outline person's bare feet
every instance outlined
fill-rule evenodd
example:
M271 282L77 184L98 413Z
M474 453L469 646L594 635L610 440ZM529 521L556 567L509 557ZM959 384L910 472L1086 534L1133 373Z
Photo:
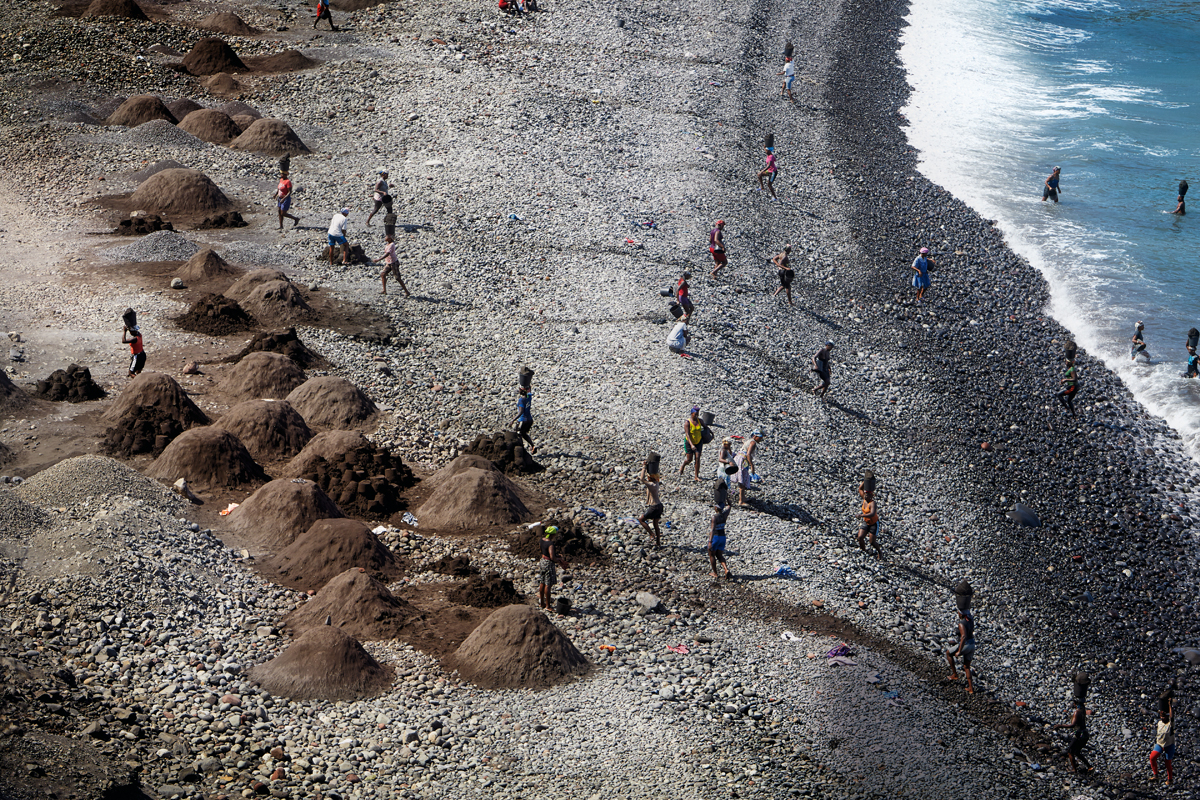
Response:
M710 573L713 578L717 578L719 577L717 573L716 572L712 572Z
M965 690L967 694L974 694L974 689L969 687Z
M381 290L381 294L385 295L387 294L386 290Z
M952 673L951 675L947 676L947 680L956 681L958 680L958 676L957 673Z

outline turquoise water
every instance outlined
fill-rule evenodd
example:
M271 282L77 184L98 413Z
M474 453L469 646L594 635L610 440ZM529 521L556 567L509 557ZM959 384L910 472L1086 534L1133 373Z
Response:
M910 141L920 151L921 171L999 225L1013 248L1042 270L1053 289L1050 312L1073 331L1079 343L1119 373L1140 400L1184 435L1194 456L1200 453L1200 381L1184 380L1186 330L1200 326L1200 255L1196 249L1200 220L1200 86L1195 66L1200 45L1200 2L1000 2L996 0L913 0L900 54L914 90L905 113ZM1144 320L1151 363L1130 363L1129 342L1136 320ZM1041 203L1042 183L1056 164L1063 168L1061 204ZM1172 214L1179 179L1189 179L1191 214L1182 218Z

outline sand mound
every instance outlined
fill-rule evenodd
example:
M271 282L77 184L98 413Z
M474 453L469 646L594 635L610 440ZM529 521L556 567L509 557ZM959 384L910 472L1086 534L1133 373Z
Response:
M190 399L176 381L164 374L151 372L141 374L130 383L101 418L112 425L106 432L101 448L109 455L130 456L146 452L161 453L167 445L186 429L208 423L208 418Z
M166 104L166 106L177 120L183 121L190 113L203 108L200 104L188 98L181 98Z
M282 585L302 591L317 591L335 577L351 569L363 568L369 576L385 583L393 581L401 575L401 566L395 557L362 522L350 519L319 520L275 557L265 562L262 571L265 576Z
M299 413L286 401L256 399L240 403L232 408L219 420L218 425L238 437L244 444L254 458L262 462L291 457L299 453L311 438L313 434Z
M200 171L188 169L168 169L157 173L143 182L130 198L130 203L139 208L161 213L170 213L192 215L220 212L232 209L234 205L212 180Z
M183 59L182 66L191 74L197 76L205 76L221 73L245 72L248 68L229 45L220 38L202 38Z
M37 381L37 396L53 402L67 401L73 403L78 403L100 399L106 396L106 392L93 380L89 369L76 364L70 364L65 370L61 369L55 371L45 380Z
M292 326L283 331L265 332L257 334L240 353L226 359L227 362L239 362L252 352L272 352L287 356L299 366L305 369L325 363L325 359L305 346L296 333Z
M469 578L464 585L447 594L448 599L455 603L480 608L494 608L521 603L523 598L516 590L512 581L501 577L499 573L493 572L483 576Z
M541 558L540 542L546 527L554 526L559 529L553 539L557 553L572 561L604 562L607 558L602 550L580 526L569 520L550 519L542 525L536 526L520 533L510 542L510 553L536 560Z
M196 28L222 34L249 37L262 33L259 29L250 26L235 14L228 12L216 12L205 17L196 24Z
M377 407L361 389L345 379L333 376L311 378L290 393L287 399L311 425L332 428L345 428L360 425L373 420L378 412Z
M215 107L235 119L239 116L249 116L256 120L262 118L262 114L255 108L241 101L231 101Z
M308 69L318 66L320 62L305 56L297 50L292 49L270 56L252 57L245 59L247 65L257 72L272 73L290 72Z
M191 112L179 122L179 127L183 130L204 141L219 144L224 144L238 137L241 132L238 127L228 115L214 109L201 108Z
M544 471L544 467L534 461L525 448L519 436L513 431L500 431L489 436L480 434L463 452L478 455L491 461L502 472L533 473Z
M0 410L9 411L14 410L28 404L30 399L28 395L13 383L4 370L0 367Z
M432 489L437 487L454 477L469 469L479 469L487 471L498 471L493 463L482 456L470 454L464 454L457 457L425 480L426 486Z
M158 161L143 169L130 174L130 178L137 183L141 183L156 174L168 169L174 169L187 168L183 163L170 159Z
M242 272L229 264L211 248L205 248L193 255L180 269L176 274L186 282L195 282L235 276Z
M237 80L227 73L223 72L219 72L202 81L202 84L212 92L222 94L230 94L242 91L244 87L242 83ZM244 126L239 124L239 130L244 130ZM236 124L238 121L236 117L232 117Z
M238 400L270 399L282 400L295 388L305 381L304 372L288 357L272 352L256 352L248 355L229 370L219 384L221 390Z
M241 441L230 432L213 426L205 426L186 431L177 437L150 466L145 474L171 485L180 478L185 478L193 488L200 490L213 490L242 487L268 481L269 477L255 461Z
M256 118L249 115L242 114L233 116L232 118L242 132L243 132L253 124L256 120Z
M310 481L295 479L277 479L266 484L249 497L227 517L226 529L247 538L258 549L281 549L291 544L297 536L307 530L319 519L340 518L345 516L316 484Z
M410 468L388 450L377 447L359 433L347 431L325 432L314 439L284 469L284 475L294 475L314 481L331 497L336 498L343 511L364 516L388 516L406 507L401 498L402 492L417 482Z
M392 670L381 665L353 638L337 628L322 625L307 632L277 657L249 670L249 679L273 695L299 701L310 700L347 701L360 699L381 693L391 685Z
M587 672L591 665L565 635L538 610L524 605L510 605L494 611L463 643L448 661L467 680L484 688L543 688L559 683L574 675Z
M207 294L195 302L184 314L172 319L182 329L210 336L221 336L247 330L254 326L255 320L236 301L218 294Z
M462 529L511 524L528 521L532 516L522 497L523 491L499 472L474 468L468 468L439 485L416 512L422 528L449 529Z
M283 624L294 633L303 633L311 628L323 626L327 617L332 617L332 625L351 635L363 640L395 639L398 629L420 613L406 601L393 595L386 586L356 567L345 571L329 580L319 592L303 605L283 618Z
M258 119L228 145L231 149L275 156L305 154L312 152L285 122L277 119Z
M149 18L137 3L132 0L93 0L80 17L84 18L117 17L141 21L149 21Z
M154 95L137 95L123 102L106 120L106 124L124 126L132 128L153 120L163 120L173 124L177 123L177 119L163 103L160 98Z
M305 300L299 288L280 270L260 269L248 272L225 292L226 296L235 299L247 310L262 322L283 323L307 319L315 313Z

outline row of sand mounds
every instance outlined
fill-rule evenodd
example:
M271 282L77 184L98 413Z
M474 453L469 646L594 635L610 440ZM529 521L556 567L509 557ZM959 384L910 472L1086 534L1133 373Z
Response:
M270 479L237 437L225 430L211 425L191 429L182 433L167 446L146 472L147 476L171 484L183 477L194 489L205 491L243 487L264 482Z
M297 455L314 435L301 415L286 401L256 399L243 402L232 407L218 422L218 426L239 438L254 459L260 461L272 461Z
M116 235L141 236L163 230L174 231L173 224L156 214L131 216L118 222L118 227L111 232Z
M244 59L225 41L216 37L208 37L200 40L182 60L180 66L194 76L202 77L225 73L277 73L304 70L316 67L320 63L295 50L287 50L276 54L264 56L249 56Z
M478 455L489 460L500 470L504 472L535 473L544 471L544 467L536 462L527 451L518 434L511 430L497 432L489 436L481 433L463 452Z
M590 663L565 635L538 610L524 605L508 605L493 612L470 635L447 661L464 679L484 688L540 688L550 686L590 670Z
M248 678L273 695L300 701L318 699L332 701L351 701L379 694L390 686L393 672L390 668L382 665L368 653L358 641L337 627L321 625L309 630L278 656L263 664L250 668Z
M191 112L179 122L178 127L204 141L217 144L227 144L241 135L242 131L229 115L215 109L201 108Z
M380 640L396 638L401 627L421 613L407 601L392 594L384 584L374 579L361 568L351 568L332 578L309 600L283 618L282 625L295 634L301 634L310 629L324 624L327 617L331 619L332 625L361 640Z
M510 480L487 461L477 456L459 456L429 480L435 488L418 510L417 515L423 527L446 530L473 529L528 521L532 516L527 504L531 499L527 491Z
M325 359L307 347L299 338L294 327L289 327L281 331L262 332L255 335L247 345L238 353L225 359L226 362L240 362L251 354L259 352L276 353L287 357L302 369L326 365Z
M261 487L227 516L225 530L244 538L251 548L257 550L279 551L293 543L297 537L321 519L341 518L345 516L333 501L314 483L303 479L275 479Z
M163 373L144 373L133 379L101 419L112 425L106 430L101 446L105 454L127 457L143 453L159 454L186 429L208 423L208 418L191 400L176 381Z
M384 583L393 582L403 574L401 564L392 552L360 521L351 519L324 519L317 522L285 549L264 561L260 570L265 577L281 585L301 591L318 591L334 578L348 570L362 568L368 576Z
M215 183L201 171L186 169L167 169L153 175L143 182L133 194L129 202L136 207L156 212L184 215L202 215L232 210L234 205Z
M246 273L225 291L225 296L234 299L257 319L277 323L283 323L311 318L314 312L305 299L300 289L282 271L273 269L258 269Z
M189 98L183 97L167 103L166 106L171 113L181 122L186 119L188 115L196 111L204 108L201 104Z
M330 498L336 498L339 508L348 513L379 517L388 516L406 507L400 496L403 491L417 482L410 468L386 449L377 447L360 433L352 431L331 431L316 436L285 469L285 473L315 481Z
M88 368L72 363L67 368L54 371L47 379L37 381L36 395L43 399L55 402L67 401L73 403L78 403L101 399L106 396L106 392L94 381Z
M363 391L349 381L335 376L312 377L287 395L287 399L301 414L310 425L325 428L349 428L363 425L375 419L379 410Z
M197 28L223 34L246 37L259 35L262 31L247 24L237 15L230 12L215 12L204 17L196 24Z
M199 282L233 277L241 274L241 271L227 262L211 248L204 248L196 253L186 262L182 266L176 275L187 282Z
M271 352L255 352L249 354L228 370L218 385L222 391L238 400L268 399L281 400L306 380L305 374L296 363L286 356Z
M512 580L503 578L499 573L492 572L485 575L469 577L465 584L450 592L446 597L452 602L479 608L495 608L523 602L523 597L515 588Z
M540 543L546 529L551 526L557 527L557 532L552 539L557 554L573 561L578 560L594 562L603 561L607 558L602 550L575 522L552 519L541 524L536 525L518 534L510 543L510 552L516 555L532 559L541 559Z
M184 330L211 336L221 336L252 329L256 320L249 314L233 299L217 294L206 294L192 304L185 313L174 318L174 323Z
M158 96L148 94L131 97L126 100L104 120L106 125L118 125L133 128L153 120L163 120L175 125L179 121Z

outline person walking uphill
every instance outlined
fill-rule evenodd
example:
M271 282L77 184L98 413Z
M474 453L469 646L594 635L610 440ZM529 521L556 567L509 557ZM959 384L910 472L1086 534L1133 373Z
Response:
M277 202L279 230L283 231L283 219L288 218L293 220L293 228L297 227L300 218L288 213L291 207L293 186L286 171L281 171L277 190L274 196Z
M381 294L387 294L386 287L388 274L391 273L399 284L407 297L412 297L399 272L398 259L396 252L394 238L390 235L385 237L386 246L382 258L376 260L374 264L384 263L384 269L380 275L382 286Z
M723 239L723 235L725 224L725 220L717 220L714 227L709 233L709 250L714 263L714 267L710 273L710 277L716 277L718 271L727 264L727 256Z
M765 168L757 174L760 192L764 187L763 182L764 176L767 180L766 187L770 192L773 198L777 200L777 195L773 187L773 185L778 173L777 160L772 147L765 147Z
M876 560L881 560L882 556L877 537L879 520L879 513L874 490L862 490L861 523L857 537L857 543L861 551L866 551L866 542L868 538L875 553Z
M699 407L692 407L684 422L685 443L684 444L685 458L679 470L679 475L683 474L688 464L694 462L695 480L700 481L700 462L702 450L703 425L699 418Z
M945 654L952 671L948 680L957 681L958 677L956 668L955 657L961 657L963 669L966 680L966 691L969 695L974 693L971 665L976 646L974 636L974 619L969 609L960 608L958 611L959 617L958 627L959 639L958 647L954 650L947 650Z
M916 304L921 306L924 293L930 287L931 283L929 275L930 267L937 264L929 256L930 250L926 247L922 247L911 268L916 272L912 279L912 286L917 289Z
M785 77L783 83L781 90L781 98L785 95L794 103L795 101L792 91L792 87L795 77L795 65L791 56L785 57L784 70L777 75Z
M661 547L661 534L659 525L664 509L661 499L661 486L659 473L648 472L647 465L644 464L638 480L645 486L647 507L644 512L638 519L639 525L648 533L653 533L655 547ZM652 531L648 523L654 523Z
M791 286L794 280L795 272L790 266L790 256L791 246L787 245L772 259L772 263L776 266L780 285L773 294L773 297L778 295L780 291L785 291L789 306L794 306L792 295Z
M346 230L350 209L347 207L342 209L332 217L327 234L329 253L329 263L333 266L334 252L334 247L338 246L342 249L343 265L349 265L350 249L346 235Z
M726 540L726 525L731 509L728 505L725 506L714 506L715 513L711 522L707 551L710 563L712 577L718 577L716 563L720 562L724 571L724 575L727 579L732 577L725 558Z
M323 19L329 20L330 31L338 31L332 20L330 11L329 0L318 0L317 5L317 16L312 27L316 29L318 23Z
M557 552L554 537L558 532L556 526L550 526L545 529L543 537L540 542L541 558L539 565L539 605L544 609L550 610L551 606L551 592L557 581L556 564L562 566L564 570L569 569L568 563Z
M1161 697L1159 701L1158 718L1155 743L1149 755L1149 760L1152 773L1151 781L1157 781L1159 774L1158 759L1165 758L1166 785L1170 785L1173 780L1173 763L1175 751L1175 735L1173 725L1173 707L1169 697Z
M758 443L762 441L763 435L758 429L752 433L750 440L746 442L735 458L735 463L739 470L732 477L732 482L737 484L739 496L738 498L739 506L746 506L745 492L756 475L755 470L754 458Z
M536 454L537 449L529 435L533 422L531 412L532 391L524 386L520 386L517 404L517 414L513 421L516 425L517 432L521 439L529 444L529 454Z
M1042 201L1043 203L1048 199L1054 200L1052 201L1058 204L1058 194L1063 190L1060 188L1061 170L1060 166L1055 166L1050 176L1045 180Z
M834 345L831 340L827 340L823 347L819 349L812 359L811 371L816 374L819 383L813 390L814 394L824 397L831 383L831 351Z
M373 193L374 208L367 218L365 224L369 225L372 218L379 211L381 207L385 207L388 214L393 213L393 199L389 192L388 174L387 170L378 170L378 180L374 186Z
M1093 772L1093 767L1083 754L1083 750L1090 737L1087 728L1087 722L1085 705L1086 687L1090 682L1085 673L1076 674L1075 682L1076 695L1070 719L1067 723L1055 725L1052 729L1056 730L1065 728L1072 730L1073 734L1067 753L1068 759L1072 772L1077 772L1076 760L1080 761L1087 772Z

